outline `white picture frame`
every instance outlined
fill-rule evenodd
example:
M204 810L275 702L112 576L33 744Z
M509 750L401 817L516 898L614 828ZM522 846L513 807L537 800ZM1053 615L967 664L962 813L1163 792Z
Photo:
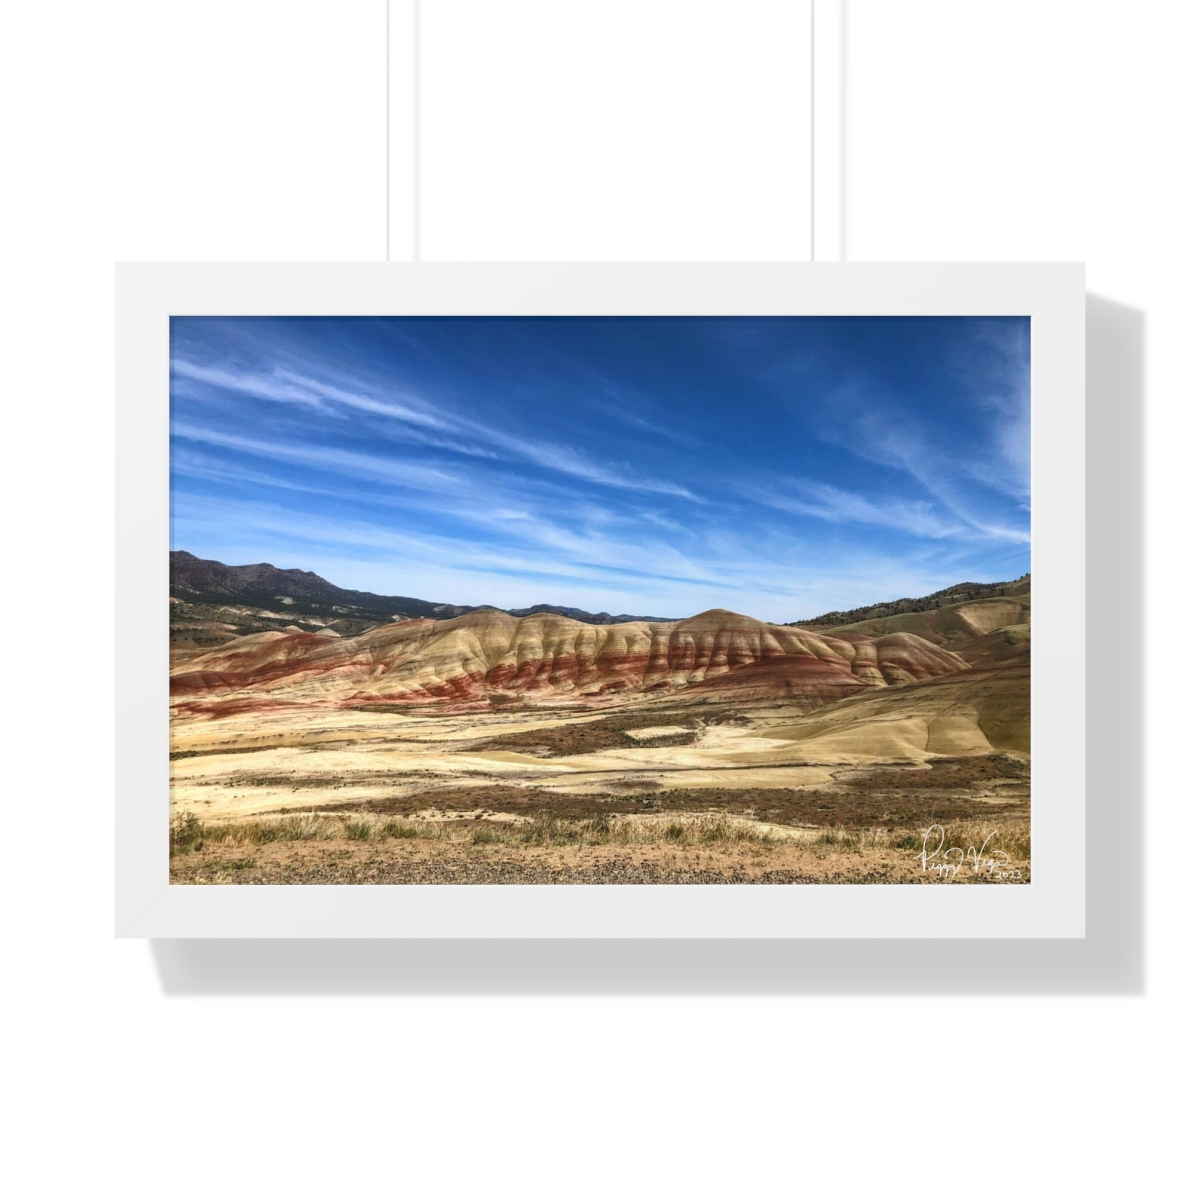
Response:
M117 454L116 935L123 937L182 938L1081 938L1085 936L1085 465L1084 272L1082 264L128 264L116 267L116 348ZM1028 315L1032 322L1032 569L1038 585L1038 630L1032 642L1032 774L1033 880L1028 886L740 885L633 885L187 886L168 883L168 783L169 318L174 315Z

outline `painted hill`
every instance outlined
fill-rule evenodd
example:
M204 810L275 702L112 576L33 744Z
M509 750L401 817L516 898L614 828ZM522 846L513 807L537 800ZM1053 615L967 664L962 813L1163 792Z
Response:
M811 624L829 637L883 639L905 633L950 650L971 665L968 670L926 678L907 688L859 694L821 709L778 735L804 743L805 752L817 757L852 756L870 746L870 752L897 756L973 754L995 751L1030 753L1031 576L1013 581L995 584L961 584L917 600L901 600L848 613L827 614Z
M844 614L830 614L799 626L841 636L859 634L875 637L901 632L910 633L957 652L973 664L993 661L1010 655L1010 649L1023 643L1028 648L1031 616L1031 578L1026 576L1010 583L985 585L963 584L917 600L902 600ZM837 617L853 617L861 613L871 614L844 621L833 621Z
M212 713L287 703L324 703L339 706L409 705L445 701L471 705L566 699L597 700L620 693L662 693L685 690L700 697L712 694L733 699L790 699L812 707L853 695L963 671L969 664L956 654L904 630L875 637L853 632L843 636L767 624L721 608L680 621L594 625L550 613L518 617L496 610L479 610L448 620L417 619L381 626L352 637L335 638L308 632L269 631L239 638L173 668L171 694L191 711Z
M1031 593L1031 576L1027 574L1016 580L994 583L961 583L919 598L903 598L850 610L829 612L813 618L789 623L793 625L807 627L845 627L873 620L931 611L968 602L1000 598L1023 597L1027 603Z
M1027 640L1023 652L1015 654L1005 661L914 682L911 686L864 692L824 707L793 724L773 729L770 736L801 742L805 754L823 761L849 760L866 754L884 759L921 758L933 755L971 755L1002 751L1030 754L1030 670Z

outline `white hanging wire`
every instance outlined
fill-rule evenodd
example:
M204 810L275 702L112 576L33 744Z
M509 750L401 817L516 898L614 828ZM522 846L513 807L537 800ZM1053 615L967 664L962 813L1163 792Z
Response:
M816 207L815 202L816 193L815 180L815 123L816 101L815 74L815 17L817 0L810 0L810 128L809 132L810 166L810 262L815 262Z
M385 147L385 262L391 262L390 245L390 186L391 180L390 153L391 147L390 124L390 84L391 80L390 57L391 40L390 35L390 0L384 0L385 16L385 111L384 133Z
M412 251L414 263L422 261L421 229L421 168L422 164L421 121L421 0L413 0L413 28L412 32L413 50L412 72L413 76L413 122L412 126L413 140L412 231L413 237Z

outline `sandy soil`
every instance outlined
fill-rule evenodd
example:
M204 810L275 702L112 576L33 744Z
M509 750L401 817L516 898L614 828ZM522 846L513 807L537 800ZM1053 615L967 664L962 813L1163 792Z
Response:
M623 717L566 710L532 710L525 712L411 715L304 706L212 720L177 720L172 727L171 791L173 808L194 810L207 818L273 812L281 807L344 801L375 801L431 787L493 785L535 787L558 793L599 796L640 789L820 787L830 785L847 769L899 763L920 767L938 755L979 753L992 747L978 735L963 738L950 731L971 722L966 714L934 715L921 726L922 716L874 714L851 730L838 729L835 718L807 718L776 705L744 712L708 705L685 714L632 711ZM607 748L588 749L589 739Z
M785 703L635 703L595 711L570 706L462 713L432 706L425 710L367 711L308 703L207 719L176 715L171 730L171 807L175 820L192 813L212 832L292 814L327 814L337 821L392 818L453 826L450 836L389 839L374 828L365 842L346 838L341 824L318 840L226 844L217 836L172 859L172 880L181 883L471 882L678 883L934 882L912 853L890 843L948 821L1029 822L1028 754L994 751L973 711L956 704L951 691L891 688L910 697L902 706L889 696L832 705L811 714ZM722 817L753 825L766 841L696 845L524 844L512 832L546 814L576 822L620 813L649 821ZM816 834L832 830L860 830L855 847L819 844ZM496 844L473 842L472 828L495 830ZM954 882L980 882L961 872Z
M255 847L217 846L172 859L171 879L174 884L696 884L950 884L1008 885L1010 881L984 869L976 872L969 863L952 876L925 869L911 851L884 848L848 851L801 842L764 847L699 847L680 849L657 846L516 847L451 842L392 841L383 843L330 840L318 842L274 843ZM1028 881L1028 862L1008 868L1024 869L1017 882Z

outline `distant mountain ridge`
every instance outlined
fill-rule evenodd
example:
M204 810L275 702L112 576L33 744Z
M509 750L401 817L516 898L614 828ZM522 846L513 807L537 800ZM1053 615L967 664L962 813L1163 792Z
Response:
M494 609L488 605L471 606L439 603L413 597L388 596L342 588L309 571L279 568L267 563L231 566L218 561L201 559L187 551L178 550L170 552L170 586L173 599L187 603L222 606L232 603L267 608L286 606L288 616L315 617L336 622L340 619L386 623L423 617L438 620L449 620L469 613ZM549 605L539 605L520 609L495 609L517 618L541 614L565 616L585 624L608 625L642 621L665 621L678 619L626 614L593 613L577 608Z
M786 623L793 627L839 627L906 614L925 612L966 602L988 599L1028 596L1031 589L1031 575L1027 574L1015 580L993 583L963 582L919 598L905 598L843 611L832 611L813 618Z

